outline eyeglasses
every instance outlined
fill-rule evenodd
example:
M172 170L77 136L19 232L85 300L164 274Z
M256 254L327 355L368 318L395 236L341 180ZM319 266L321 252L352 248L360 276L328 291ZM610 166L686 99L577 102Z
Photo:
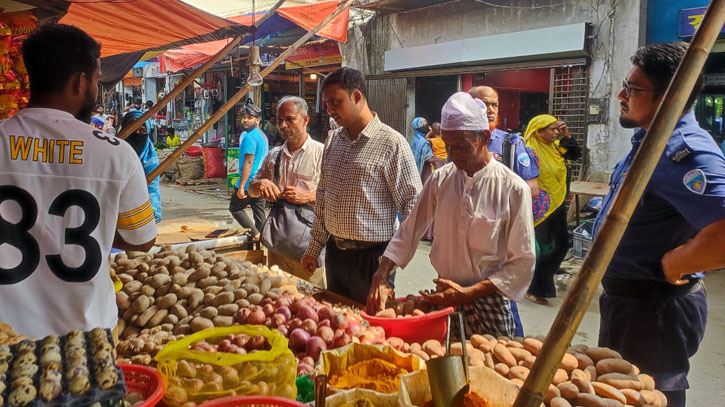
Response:
M648 89L632 87L628 80L624 79L622 84L623 88L625 91L625 95L628 99L633 91L646 92L661 92L661 90L659 89Z

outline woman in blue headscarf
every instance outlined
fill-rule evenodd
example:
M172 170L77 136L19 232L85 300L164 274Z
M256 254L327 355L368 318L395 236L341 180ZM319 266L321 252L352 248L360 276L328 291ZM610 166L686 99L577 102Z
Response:
M430 130L426 119L417 116L412 122L412 126L414 130L414 137L411 144L412 151L419 173L422 173L423 167L427 159L433 156L432 150L429 142L425 137Z
M147 134L146 124L144 123L125 139L131 146L138 156L143 166L145 175L150 174L153 170L159 166L159 160L154 146ZM160 178L156 177L148 186L148 193L153 210L156 224L161 221L162 211L160 193ZM127 126L138 118L142 116L143 112L136 110L131 110L122 117L119 130Z

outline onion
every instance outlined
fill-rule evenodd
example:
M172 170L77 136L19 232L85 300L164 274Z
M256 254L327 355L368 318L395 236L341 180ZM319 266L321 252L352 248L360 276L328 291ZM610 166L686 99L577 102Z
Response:
M327 348L325 341L321 337L314 336L310 338L305 347L305 349L309 356L312 357L316 363L322 351L326 350Z
M319 322L319 317L312 307L311 307L307 305L301 305L296 315L298 317L303 320L310 319L312 319L315 323Z
M262 301L261 303L262 305L273 304L274 301L270 298L269 297L265 297Z
M251 314L252 310L248 308L241 308L237 313L237 314L236 318L238 323L242 324L246 324L249 316Z
M276 329L286 337L287 337L289 333L288 328L284 325L278 325Z
M265 324L266 317L265 313L261 310L255 310L257 311L252 312L247 319L247 323L255 325Z
M288 328L289 330L293 330L301 327L302 325L302 320L296 317L289 320L288 324Z
M274 303L275 307L277 308L284 307L282 306L287 307L289 306L291 302L289 298L285 296L278 298Z
M318 328L322 326L331 327L331 321L328 319L324 320L321 320L318 324Z
M314 366L315 363L313 358L305 354L300 360L301 363L310 364L308 365Z
M241 347L245 347L249 339L248 335L243 334L239 334L234 338L233 342L236 346Z
M284 315L285 319L286 320L287 320L291 319L292 315L292 313L288 306L279 306L274 313Z
M335 313L331 307L326 306L322 306L319 310L318 313L320 321L325 320L330 320L334 317Z
M335 338L333 342L334 348L338 348L343 347L349 344L352 340L350 336L346 333L343 332L339 337Z
M302 328L306 331L311 335L314 335L316 332L318 327L315 321L311 319L305 319L302 323Z
M273 305L274 304L269 303L267 304L265 304L262 308L266 316L271 316L275 313L275 309Z
M255 335L249 339L249 341L247 344L247 348L253 350L264 350L266 347L266 340L264 336L259 335Z
M289 338L289 345L294 349L298 351L304 350L308 341L310 340L310 334L303 329L298 328L291 331Z
M353 322L354 323L349 323L346 329L345 328L346 333L352 337L356 337L361 335L363 330L361 325L359 323Z
M303 363L299 363L297 367L297 376L301 376L308 375L312 374L314 371L314 366Z
M332 319L332 327L335 329L343 329L343 330L347 328L348 324L347 318L342 314L340 313L335 313L334 317Z
M333 344L334 336L334 332L331 328L326 326L321 326L323 327L319 327L317 331L317 335L325 341L326 345L330 346Z

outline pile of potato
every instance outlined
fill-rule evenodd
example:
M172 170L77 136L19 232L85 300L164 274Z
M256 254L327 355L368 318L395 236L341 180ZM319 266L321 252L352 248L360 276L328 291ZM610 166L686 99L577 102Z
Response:
M651 376L640 373L636 366L623 359L619 353L607 348L593 347L581 344L572 346L564 356L544 399L546 407L619 407L628 406L641 407L645 406L666 407L667 401L664 394L654 389L655 382ZM543 345L543 337L518 338L514 340L504 337L496 338L490 335L472 335L466 345L469 366L487 366L521 388ZM395 345L400 350L414 354L426 360L444 356L445 352L444 346L436 340L429 340L421 344L416 343ZM451 355L462 355L462 344L459 342L451 344Z
M384 318L403 318L408 317L421 316L437 309L433 304L426 300L409 294L404 301L391 301L387 306L387 308L380 311L375 314L375 317Z
M258 267L248 262L241 262L217 255L213 252L199 249L192 245L183 250L173 251L167 246L154 255L141 252L118 253L110 265L124 285L116 297L119 310L119 321L118 330L121 341L118 352L123 361L149 365L153 357L164 344L200 330L213 327L225 327L234 324L238 310L261 304L265 298L276 299L286 292L296 293L295 281L279 272L277 268Z

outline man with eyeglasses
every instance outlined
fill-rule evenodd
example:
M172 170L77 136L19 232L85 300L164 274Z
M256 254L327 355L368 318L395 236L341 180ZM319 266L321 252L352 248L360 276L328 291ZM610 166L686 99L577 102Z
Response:
M707 315L706 295L702 281L703 272L725 267L725 252L721 249L725 243L725 157L709 134L699 126L691 109L703 84L700 77L658 163L646 190L631 219L603 279L604 292L600 299L600 325L599 344L616 350L639 367L641 372L654 376L657 388L666 394L669 406L684 406L690 357L694 355L704 335ZM610 184L611 190L605 199L594 227L595 235L600 228L662 100L666 89L687 49L687 43L652 44L638 50L631 60L633 64L618 96L620 100L620 124L626 128L637 128L632 139L633 149L615 168Z

